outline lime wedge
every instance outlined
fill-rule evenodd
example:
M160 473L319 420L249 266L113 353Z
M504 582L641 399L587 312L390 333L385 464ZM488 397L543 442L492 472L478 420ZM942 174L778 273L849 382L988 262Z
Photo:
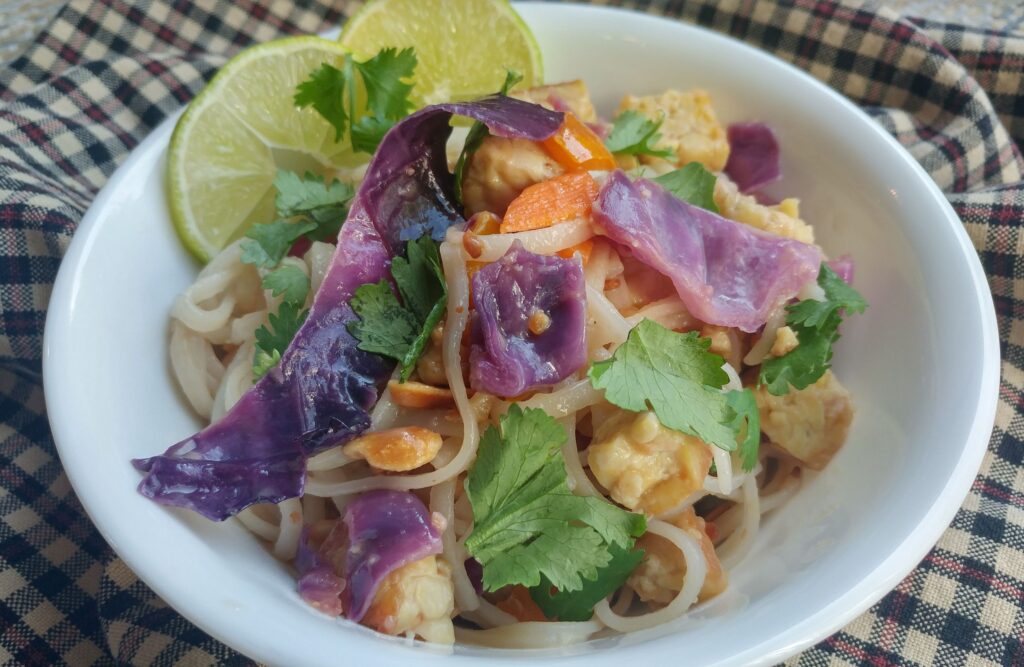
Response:
M274 215L274 178L278 168L323 173L351 163L351 149L334 142L333 128L313 109L297 109L292 101L296 86L324 62L342 67L346 51L336 42L315 37L295 37L273 41L247 49L226 64L203 91L195 98L177 123L170 143L167 171L167 190L173 223L183 243L196 257L205 262L255 223L271 221Z
M466 100L499 90L509 69L523 73L523 86L537 85L543 81L540 49L532 33L507 0L371 0L344 25L339 42L361 59L372 56L385 47L414 47L418 61L414 76L413 97L418 106L443 102Z

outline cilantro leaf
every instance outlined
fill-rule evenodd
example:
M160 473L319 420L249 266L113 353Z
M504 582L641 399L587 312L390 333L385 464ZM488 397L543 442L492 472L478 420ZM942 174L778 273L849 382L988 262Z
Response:
M241 262L255 265L262 268L273 268L278 264L299 237L316 229L318 224L314 221L306 220L293 223L285 220L277 220L270 223L253 225L246 233L246 238L240 243L241 253Z
M679 199L683 201L715 213L720 212L714 200L715 175L698 162L691 162L683 167L657 177L652 180Z
M481 439L477 460L468 475L466 488L473 511L474 526L465 543L466 548L483 566L483 585L486 590L495 590L509 584L540 585L542 579L559 589L569 592L583 589L585 580L597 580L599 571L613 560L608 546L615 543L625 549L631 548L635 537L645 532L644 516L628 512L597 498L574 496L569 489L560 447L566 436L564 428L552 417L540 409L523 410L514 403L496 427L489 427Z
M760 416L754 394L749 387L741 390L730 391L726 395L728 405L735 411L735 417L733 423L733 428L741 437L738 449L743 471L751 471L757 465L760 440Z
M722 370L723 358L708 351L710 339L700 337L696 332L676 333L650 320L642 320L629 334L610 359L592 364L588 374L594 387L605 390L605 398L619 407L636 412L652 409L661 423L668 427L696 437L730 452L737 447L733 411L720 388L728 382L728 375Z
M354 62L355 69L359 72L366 91L367 106L372 114L381 119L397 120L407 115L412 108L409 95L414 85L405 81L412 76L417 64L417 58L413 48L409 47L399 51L395 48L385 48L368 60L361 63Z
M304 303L310 288L310 282L308 277L299 267L292 265L286 265L278 268L264 276L262 283L263 288L270 290L274 296L283 296L284 302L300 305Z
M329 64L325 63L312 72L307 80L299 84L293 98L294 104L300 108L311 106L335 128L335 142L340 141L345 133L349 119L343 104L346 87L351 86L352 82L345 72Z
M409 95L414 85L408 82L417 64L417 58L412 47L399 51L394 48L383 49L370 59L360 63L349 57L342 70L325 63L311 73L308 79L298 85L293 100L298 108L312 107L331 124L335 131L335 142L340 141L347 133L354 150L373 154L386 132L413 108ZM360 89L365 92L365 106L357 108L357 93Z
M273 184L278 192L275 201L278 216L283 219L301 216L311 219L319 226L306 234L313 241L334 241L342 224L348 213L349 203L354 195L354 188L349 184L336 180L327 184L322 176L308 172L302 177L293 172L279 170Z
M548 619L563 621L588 621L593 615L593 607L624 584L630 575L643 559L645 553L641 550L627 550L614 544L609 547L610 561L598 570L596 578L584 580L582 589L572 592L561 591L552 586L549 580L543 579L540 585L530 589L531 596Z
M862 313L867 306L863 297L836 274L826 264L822 263L817 282L824 289L825 301L804 300L787 307L787 325L793 329L798 341L797 347L781 357L764 359L758 380L772 395L785 395L792 388L803 389L819 380L829 368L833 353L832 346L840 338L838 330L845 314Z
M401 366L401 382L407 380L427 343L431 332L444 315L447 302L447 292L439 255L437 243L425 236L407 244L407 258L397 257L392 262L391 273L402 299L401 304L387 280L361 286L355 292L349 304L359 318L348 325L349 332L359 341L359 349L395 359Z
M391 120L377 116L364 116L351 125L351 136L352 146L354 150L372 154L390 129L395 123Z
M414 315L400 304L388 280L384 279L377 283L363 285L357 288L349 304L360 319L348 324L348 330L359 342L358 348L364 351L390 357L398 361L403 360L418 329L418 323Z
M489 136L489 132L485 124L478 121L474 121L468 132L461 152L457 160L454 172L456 198L461 202L462 192L462 183L467 162L469 157L478 150L484 139ZM522 81L523 76L519 71L508 70L499 94L506 95L516 85Z
M282 355L307 317L309 312L292 303L283 302L277 312L269 315L269 326L260 326L255 333L255 342L256 348L253 364L254 377L257 381L272 367L278 363Z
M633 110L627 110L615 118L612 129L605 141L605 145L611 152L635 155L647 155L665 158L671 158L675 156L674 152L669 149L658 150L653 147L660 138L659 128L663 122L664 118L654 121Z
M833 271L827 264L822 263L817 281L825 293L826 301L819 301L810 299L801 301L787 308L787 324L822 330L832 324L836 315L841 310L848 314L862 313L867 306L865 299Z

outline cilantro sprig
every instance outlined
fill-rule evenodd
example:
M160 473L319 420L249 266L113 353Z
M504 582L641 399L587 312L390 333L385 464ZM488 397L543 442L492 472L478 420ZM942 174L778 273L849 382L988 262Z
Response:
M582 589L575 591L560 591L544 578L539 586L530 589L531 596L548 619L563 621L588 621L593 615L593 609L596 604L622 586L643 559L645 552L641 550L627 550L613 543L609 548L610 560L607 565L599 569L596 578L584 580Z
M294 96L294 104L301 108L312 107L335 129L335 141L340 141L347 134L354 150L372 154L388 131L412 110L413 104L408 97L414 85L409 81L418 62L413 47L403 49L385 48L368 60L360 62L348 57L341 69L325 63L311 73L308 79L299 85ZM360 93L365 93L365 106L359 106Z
M278 219L270 223L253 225L240 243L241 261L255 266L261 271L263 288L282 298L283 302L277 313L269 316L269 328L263 325L256 333L256 348L253 361L253 374L257 380L276 364L306 317L307 312L301 310L310 290L309 279L301 269L292 265L281 265L282 260L298 239L305 237L312 241L334 240L347 214L354 191L351 185L337 181L326 183L323 177L308 172L303 176L281 169L273 181L276 189L275 206Z
M716 180L715 175L698 162L690 162L685 166L652 179L680 200L718 214L719 210L714 200L714 191Z
M731 452L740 447L745 470L755 465L760 433L756 409L750 390L722 392L729 379L723 368L723 358L709 351L710 339L700 337L697 332L677 333L650 320L642 320L629 334L610 359L593 363L587 373L595 388L604 390L606 400L621 408L636 412L652 410L664 426L696 437L709 444ZM736 440L742 435L742 447Z
M447 301L447 291L437 245L428 235L407 244L407 258L397 257L392 261L391 274L402 300L398 300L388 280L359 286L349 303L359 319L350 323L348 330L359 342L359 349L389 357L398 361L401 367L401 382L407 380L425 347L431 332L443 316Z
M481 439L477 460L469 472L466 487L473 513L474 527L465 542L466 550L483 565L483 588L493 592L507 585L520 584L530 587L547 586L568 593L589 588L588 582L600 582L602 570L613 563L612 544L628 551L646 528L644 516L625 511L601 499L573 495L569 489L560 447L566 436L563 427L542 409L521 409L514 403L496 427L489 427Z
M863 312L867 306L865 299L823 262L817 280L825 295L824 301L808 299L788 306L786 322L796 335L799 344L788 353L779 357L764 359L758 380L772 395L784 395L793 387L799 390L808 387L822 377L831 366L832 346L839 338L838 329L845 315Z
M665 158L670 158L676 156L671 149L657 149L653 147L661 137L659 130L665 118L654 121L640 113L632 110L625 110L614 119L612 129L605 141L605 146L613 153L636 155L646 155Z
M474 121L468 132L461 152L457 160L454 171L455 186L454 190L457 198L461 203L462 191L462 183L467 162L470 156L478 150L484 139L490 135L486 125L479 121ZM507 70L505 79L499 93L505 96L516 85L522 81L523 75L515 70Z
M258 328L255 333L256 348L253 364L254 379L259 379L280 361L282 355L307 317L309 310L301 310L299 305L286 301L281 304L277 312L269 315L269 326L264 325Z

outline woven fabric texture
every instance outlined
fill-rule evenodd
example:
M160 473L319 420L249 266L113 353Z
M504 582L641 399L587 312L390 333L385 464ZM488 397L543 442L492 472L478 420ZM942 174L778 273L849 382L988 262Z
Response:
M316 32L335 26L360 3L229 0L72 0L26 52L0 75L0 663L30 665L244 665L252 662L204 634L163 603L115 555L86 517L57 459L46 418L40 375L42 332L52 281L78 221L104 182L149 131L198 92L227 57L248 44L288 34ZM746 41L804 69L864 107L914 155L948 195L982 258L995 299L1003 352L1000 400L995 429L982 469L952 525L922 563L885 598L843 630L788 661L794 665L1024 665L1024 234L1024 162L1016 145L1024 139L1024 37L891 15L829 0L674 0L614 3L703 25Z

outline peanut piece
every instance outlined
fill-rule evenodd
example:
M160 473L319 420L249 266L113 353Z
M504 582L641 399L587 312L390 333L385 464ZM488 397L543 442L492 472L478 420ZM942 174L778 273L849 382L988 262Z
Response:
M364 435L346 444L342 450L345 455L353 459L365 459L373 468L391 472L404 472L413 470L432 461L441 447L442 439L439 434L426 428L412 426L392 429Z

